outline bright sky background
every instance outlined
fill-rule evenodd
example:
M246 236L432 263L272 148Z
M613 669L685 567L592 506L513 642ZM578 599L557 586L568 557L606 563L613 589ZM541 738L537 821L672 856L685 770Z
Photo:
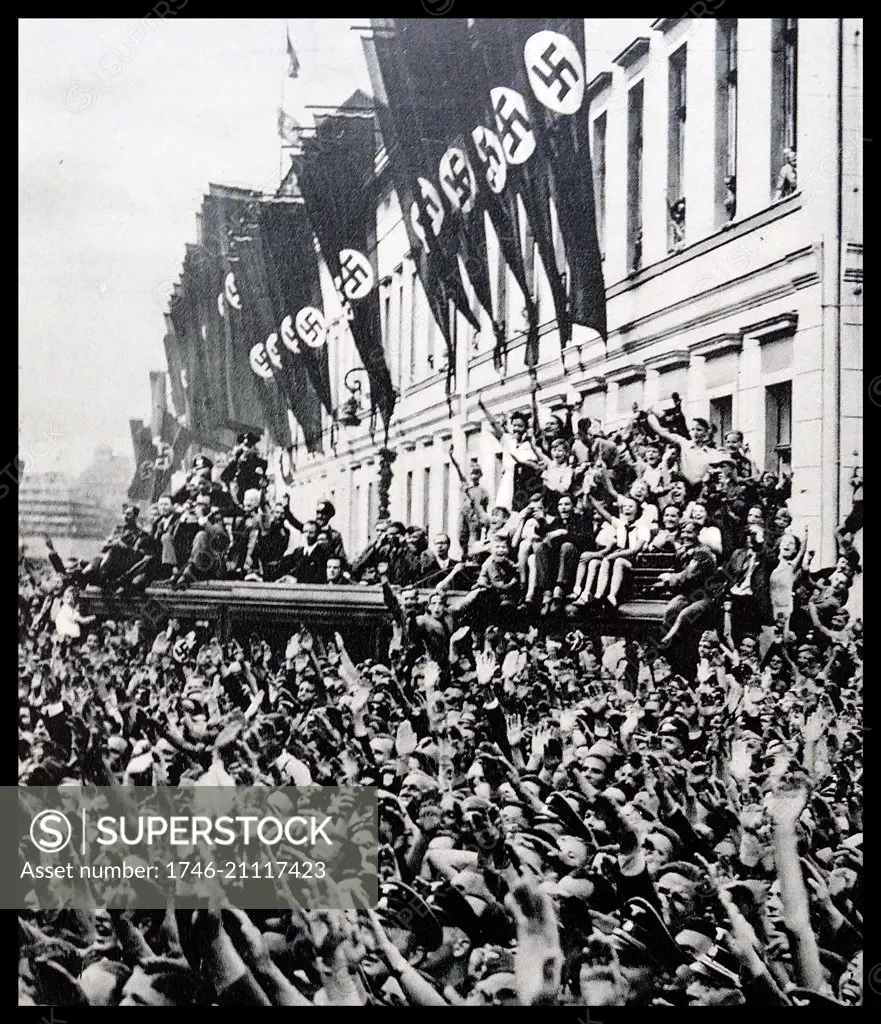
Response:
M297 81L286 81L285 22L281 19L240 20L168 18L163 21L24 19L19 22L20 402L20 453L35 471L57 468L79 473L102 442L132 457L128 418L150 418L149 370L165 369L162 314L188 242L195 241L195 215L209 182L275 190L280 176L277 113L283 90L286 109L304 125L312 123L306 105L339 105L358 87L370 92L358 33L349 29L354 22L336 19L290 20L290 33L302 67ZM606 68L612 57L649 23L644 19L599 20L588 24L589 78Z

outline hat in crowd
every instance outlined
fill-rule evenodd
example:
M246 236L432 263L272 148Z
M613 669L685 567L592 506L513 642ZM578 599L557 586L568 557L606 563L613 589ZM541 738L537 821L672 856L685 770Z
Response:
M324 498L323 500L319 501L316 507L316 512L326 514L328 518L333 518L336 514L336 510L332 502Z
M662 723L658 731L660 736L674 736L684 744L688 741L690 731L688 723L682 717L673 715Z
M199 454L193 459L192 468L196 470L207 469L213 469L214 464L210 458L203 454Z
M718 934L712 937L696 930L688 929L679 933L674 941L686 956L688 973L707 979L716 984L731 988L740 988L741 977L737 960L729 951L719 945Z
M239 434L237 438L237 444L245 443L251 445L255 445L259 442L261 435L252 431Z
M419 944L429 950L437 949L443 942L443 930L434 912L425 900L410 886L398 881L390 881L381 884L379 888L379 900L376 906L379 916L394 926L413 932Z
M590 747L588 752L588 756L593 757L609 762L618 754L618 748L611 740L599 740Z
M622 923L611 933L620 955L629 951L651 958L660 964L670 965L681 964L684 958L682 951L667 928L658 911L642 897L634 897L626 902L622 910Z

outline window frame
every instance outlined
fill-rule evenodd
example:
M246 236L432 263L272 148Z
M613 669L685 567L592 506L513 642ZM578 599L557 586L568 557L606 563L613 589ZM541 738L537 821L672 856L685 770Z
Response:
M642 254L644 163L644 121L645 117L644 82L642 78L629 88L627 94L627 187L626 204L627 226L627 263L628 273L637 272L643 264Z

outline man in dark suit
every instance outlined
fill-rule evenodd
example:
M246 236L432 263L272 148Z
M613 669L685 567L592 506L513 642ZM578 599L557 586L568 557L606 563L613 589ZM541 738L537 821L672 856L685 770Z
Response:
M773 612L770 595L770 576L775 560L766 548L764 531L758 526L752 526L747 530L746 545L734 551L725 568L725 574L730 586L732 634L734 641L738 645L745 635L758 635L764 626L771 626L773 622Z
M657 586L675 592L664 612L664 624L667 631L660 643L665 646L688 624L692 623L707 612L713 605L714 593L709 585L716 568L716 560L712 550L698 543L698 526L693 522L687 519L680 528L679 545L675 554L674 571L661 574Z
M331 554L327 559L326 564L326 578L325 582L329 585L339 586L352 584L352 580L344 574L343 564L339 556Z
M331 502L325 499L318 502L314 519L318 526L319 531L326 532L328 539L327 549L329 554L337 555L346 566L347 562L342 536L337 530L330 526L330 522L336 513L335 508ZM306 523L302 523L289 510L287 520L299 532L304 533Z
M319 539L319 525L314 519L303 523L303 544L294 548L290 555L283 560L284 568L283 575L292 577L296 582L306 584L324 584L327 580L326 566L329 553Z
M277 500L273 505L268 524L256 542L253 553L253 569L267 582L274 582L284 575L285 568L284 561L291 539L291 533L288 525L290 516L287 500Z

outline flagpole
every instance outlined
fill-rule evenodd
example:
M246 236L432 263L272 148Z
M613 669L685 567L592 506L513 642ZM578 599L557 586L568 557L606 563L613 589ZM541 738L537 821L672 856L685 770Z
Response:
M283 141L280 137L279 162L279 189L284 179L283 160L284 151ZM280 84L280 111L285 112L285 83L287 76L286 69ZM285 61L288 61L287 49L288 31L288 23L287 18L284 19L285 29Z

